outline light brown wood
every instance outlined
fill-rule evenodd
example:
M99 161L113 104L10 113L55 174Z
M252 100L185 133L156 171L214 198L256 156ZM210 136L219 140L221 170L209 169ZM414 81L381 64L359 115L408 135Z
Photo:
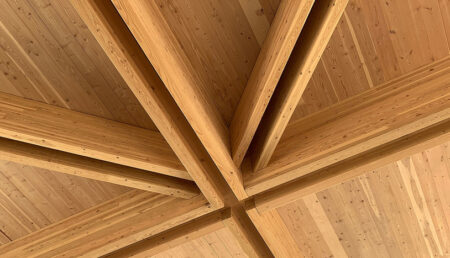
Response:
M104 257L147 257L156 255L165 251L176 247L185 243L202 237L206 235L224 228L223 220L224 216L224 213L228 213L229 217L230 209L225 211L217 211L193 220L184 224L161 233L149 238L128 246L106 255Z
M277 208L300 199L307 195L322 191L356 177L368 171L375 169L416 153L421 150L427 149L438 145L444 142L450 141L450 122L448 121L433 127L406 137L392 143L369 152L358 157L330 167L318 171L291 183L262 194L256 195L254 200L257 211L261 213Z
M450 75L450 58L446 58L398 79L375 88L315 115L292 124L288 127L275 152L271 162L268 167L254 173L248 173L245 179L246 191L251 195L258 193L312 172L393 141L412 133L440 123L447 120L450 115L450 104L448 97L450 86L448 82Z
M130 190L129 188L79 177L53 172L48 170L7 161L0 160L0 227L3 235L2 239L11 239L8 242L17 240L31 233L58 222L80 212L116 197Z
M449 255L450 231L448 203L450 203L448 187L450 180L449 171L449 142L441 143L436 146L402 158L389 164L368 170L364 173L332 187L309 195L263 214L275 214L280 217L281 226L289 229L283 237L293 239L298 249L307 257L374 257L445 257Z
M21 98L7 94L0 93L0 136L11 139L45 147L133 167L186 179L191 178L162 136L157 132L152 131L76 112L46 104Z
M253 202L251 201L246 203L246 211L254 224L272 252L275 257L303 257L304 255L297 246L294 240L289 234L289 230L283 222L281 218L277 212L270 211L263 214L258 213Z
M224 220L224 223L229 230L231 231L238 241L239 244L245 252L249 257L271 257L273 256L271 252L265 243L258 231L252 223L246 212L242 206L231 207L230 216Z
M241 172L231 159L228 129L215 107L211 104L197 85L204 83L200 78L184 50L165 20L157 3L152 1L131 1L114 0L113 3L130 29L167 88L187 119L220 171L238 199L242 199L247 196L243 186Z
M296 45L288 62L278 85L263 117L259 129L256 134L251 147L251 154L253 169L256 171L266 167L277 145L303 94L329 40L349 0L331 0L329 1L320 1L314 6L302 31L301 36Z
M146 192L133 190L117 198L82 212L74 216L29 235L16 241L0 246L0 251L4 257L26 257L42 255L48 257L57 256L100 256L163 231L207 213L211 211L205 199L201 196L189 200L185 200Z
M222 207L224 203L224 197L219 188L220 183L213 173L216 169L198 139L157 74L128 30L112 4L108 1L83 1L73 0L71 2L109 57L160 131L188 171L210 203L216 207Z
M187 199L192 198L200 194L199 190L194 183L190 181L158 174L142 170L93 159L85 157L45 148L33 145L0 138L0 157L2 160L9 161L67 174L120 185L143 190Z
M299 35L307 18L315 0L293 0L291 1L281 1L281 2L263 45L246 87L235 112L230 126L231 148L233 160L239 168L242 161L267 106Z

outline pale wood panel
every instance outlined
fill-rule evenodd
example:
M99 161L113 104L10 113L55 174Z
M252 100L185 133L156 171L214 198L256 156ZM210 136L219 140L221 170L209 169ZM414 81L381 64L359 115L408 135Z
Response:
M450 192L448 188L450 181L450 141L379 168L368 171L362 175L347 181L341 184L308 196L274 210L279 214L299 248L306 257L432 257L441 257L450 255Z
M15 240L82 211L113 198L130 190L129 188L96 181L58 173L47 170L11 162L0 161L0 229L4 235L1 239L7 238L11 240ZM5 243L2 239L1 243Z
M29 1L9 1L0 2L0 59L1 81L8 82L0 84L0 91L13 94L86 113L152 129L156 128L87 28L68 1L33 0Z
M320 63L309 84L293 116L292 121L318 111L335 103L346 99L387 81L444 57L450 53L449 45L450 11L448 1L443 0L406 0L402 2L378 0L373 1L355 0L350 0L348 5L321 59L322 67Z

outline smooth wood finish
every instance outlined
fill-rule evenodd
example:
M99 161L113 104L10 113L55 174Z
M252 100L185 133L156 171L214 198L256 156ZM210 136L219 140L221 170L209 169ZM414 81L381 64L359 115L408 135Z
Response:
M6 94L0 93L0 136L11 139L62 151L147 170L186 179L191 178L160 133L76 112L46 104Z
M251 151L252 164L255 171L259 170L267 166L272 155L301 98L325 49L348 2L348 0L319 1L313 8L306 24L287 64L279 83L269 104L267 110L262 119L260 127L256 134L252 144Z
M91 33L67 0L60 1L44 0L21 0L15 1L8 0L0 2L0 92L7 93L88 114L152 130L157 130L155 126L99 45Z
M198 139L155 71L128 30L112 4L108 1L86 1L72 0L72 4L83 19L131 89L157 126L159 130L172 148L209 202L216 207L222 207L224 203L224 193L219 191L221 183L213 173L217 171Z
M288 230L283 238L292 238L305 257L415 257L447 257L450 253L450 230L449 209L450 197L448 187L450 180L449 171L450 153L449 143L446 142L375 169L370 169L363 174L333 187L305 196L300 199L266 213L275 213L280 217L280 221Z
M235 112L230 127L231 146L232 156L235 163L239 167L249 146L276 86L304 24L314 2L314 0L293 0L291 1L281 1L280 5L274 19L263 45L246 87Z
M116 197L130 190L129 188L121 186L60 173L53 172L48 170L7 161L0 160L0 229L2 236L0 237L2 244L14 241L57 222Z
M254 199L255 206L258 212L262 213L282 206L300 199L307 195L322 191L361 175L366 172L375 169L416 153L422 150L437 146L443 142L450 141L450 121L443 123L428 129L403 138L390 144L383 146L358 157L330 167L318 171L291 183L259 195L256 195Z
M5 160L67 174L115 184L143 190L187 199L192 198L200 194L199 190L195 184L190 181L158 174L142 170L115 164L85 157L45 148L33 145L0 138L0 159Z
M228 129L215 108L196 85L205 83L200 78L188 58L183 48L166 22L158 4L152 1L131 1L114 0L113 3L130 29L171 94L215 163L238 199L243 199L247 196L243 186L241 172L232 159L230 153ZM140 91L135 93L139 100L144 92Z
M74 216L29 235L16 241L0 246L0 251L3 257L26 257L42 255L47 257L62 256L68 256L72 257L82 255L91 257L100 256L173 227L180 224L210 212L206 199L201 196L189 200L177 199L172 197L160 195L142 191L133 190L112 200L82 212Z
M288 127L275 152L271 162L268 167L255 173L248 173L245 182L247 192L251 195L258 193L325 167L388 143L415 132L440 123L447 120L450 115L449 88L450 90L450 58L446 58L421 69L373 89L329 109L292 124Z
M211 255L225 257L234 257L243 255L246 257L271 257L272 255L267 246L259 244L264 242L259 239L254 239L255 236L260 236L254 231L257 229L248 230L251 224L243 209L230 208L209 214L152 237L107 255L105 257L141 257L173 255L182 256L188 255L186 252L190 244L199 243L213 239L212 233L224 238L219 242L215 243L211 243L209 247L202 246L201 250L196 250L195 255ZM224 228L228 232L228 236L224 234ZM252 232L253 236L249 235L248 232ZM219 249L222 253L216 253Z
M124 257L145 257L154 256L189 242L203 237L211 233L215 232L224 228L223 220L226 212L229 216L230 211L229 209L225 211L217 211L206 215L156 235L152 237L133 244L109 254L105 255L105 257L115 258Z

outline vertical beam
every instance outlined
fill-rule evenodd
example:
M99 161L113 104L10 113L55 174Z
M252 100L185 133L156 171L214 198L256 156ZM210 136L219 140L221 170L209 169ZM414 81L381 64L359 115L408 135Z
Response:
M314 0L284 0L280 4L273 22L270 28L248 82L232 120L230 127L232 156L238 167L241 163L272 95L292 50L314 2Z
M216 169L195 134L154 69L137 43L112 4L109 0L71 0L72 4L86 24L119 72L169 144L210 203L215 207L222 207L224 203L224 193L220 191L222 183L214 173Z
M243 188L242 173L232 160L230 152L228 129L214 106L209 102L204 94L197 85L204 83L199 77L195 68L190 62L182 46L175 36L159 9L159 5L154 1L138 1L114 0L112 1L145 53L192 127L217 166L219 170L238 199L245 199L247 195ZM134 92L139 100L145 93L141 91Z
M291 57L281 78L278 86L264 116L252 146L252 161L254 170L258 170L264 168L268 163L302 95L319 61L321 56L339 21L347 4L348 0L324 0L318 2L313 8L299 40L294 49Z

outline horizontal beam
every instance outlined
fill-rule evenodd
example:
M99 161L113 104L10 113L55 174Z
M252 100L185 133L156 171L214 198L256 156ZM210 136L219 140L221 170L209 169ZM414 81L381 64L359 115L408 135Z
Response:
M114 199L94 207L28 235L22 238L4 245L0 246L1 257L34 257L38 256L47 257L78 257L82 255L86 257L98 257L159 233L213 211L202 196L188 200L178 199L171 197L137 190L133 190Z
M346 7L348 0L323 0L317 2L314 6L302 31L301 36L296 45L288 62L278 85L263 117L259 128L256 134L251 147L251 157L254 171L259 170L267 166L272 155L301 98L328 43Z
M267 192L254 196L255 209L260 214L270 211L296 201L308 195L322 191L373 170L414 154L441 144L450 141L450 121L448 121L415 134L405 137L399 140L376 149L357 157L327 168L317 171L279 188L275 188Z
M315 0L282 0L260 52L245 89L233 117L230 127L231 147L233 160L239 168L241 163L253 137L285 66L303 27Z
M0 93L0 137L6 138L57 150L128 166L186 179L191 179L189 175L160 133L101 118L73 111L7 94Z
M215 174L217 169L177 105L131 33L113 5L110 0L71 0L71 3L101 46L116 68L166 140L176 154L209 202L215 207L223 207L225 201L224 192L220 190L223 183L219 173Z
M394 141L406 136L446 121L450 116L450 58L445 58L392 81L374 88L325 110L294 122L289 125L276 149L269 166L257 172L247 171L245 181L246 189L249 195L254 195L345 160Z
M242 181L242 173L233 161L231 157L228 128L214 105L207 98L200 88L207 88L207 85L199 86L206 82L200 79L196 69L189 60L183 47L174 34L161 12L159 4L154 1L140 1L112 0L112 1L133 34L175 101L207 151L232 190L239 200L247 197ZM133 91L138 99L145 99L147 95L144 91Z
M0 159L3 160L46 169L57 172L78 176L91 179L120 185L166 195L187 199L192 198L200 194L198 187L191 181L167 176L138 169L94 159L50 149L38 146L2 138L0 138Z

